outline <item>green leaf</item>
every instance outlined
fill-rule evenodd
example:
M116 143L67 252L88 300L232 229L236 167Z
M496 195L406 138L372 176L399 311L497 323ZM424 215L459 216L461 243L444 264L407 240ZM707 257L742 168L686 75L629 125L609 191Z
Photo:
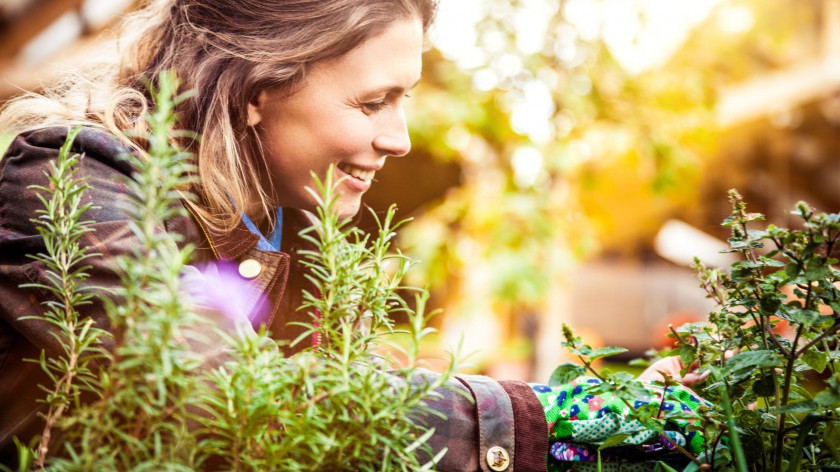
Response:
M620 347L609 346L592 350L589 355L590 359L594 360L619 354L623 353L628 351L628 349Z
M797 309L793 309L788 312L791 319L796 322L804 325L809 326L819 321L821 317L819 313L813 310Z
M763 421L762 417L760 413L753 410L742 410L738 413L737 424L744 428L756 428L760 426Z
M599 451L610 447L618 445L623 444L625 440L632 435L624 433L620 433L615 435L611 436L604 441L598 448Z
M559 365L552 373L548 381L549 386L558 386L567 384L573 380L583 375L587 371L584 367L571 362L566 362Z
M818 373L822 373L825 369L827 365L827 354L824 352L816 350L812 348L813 349L807 349L802 355L802 360L809 366Z
M759 300L761 309L769 315L775 314L782 304L782 299L777 296L767 295L769 296L764 296Z
M797 263L793 262L791 263L790 263L785 267L785 271L789 278L792 279L796 278L799 273L799 266Z
M791 403L780 407L776 411L780 413L794 414L803 413L809 413L819 409L820 405L815 401L803 401L801 402Z
M777 352L770 350L756 350L752 351L743 351L730 358L726 363L726 371L731 373L746 368L756 369L777 366L781 358Z
M782 262L768 257L762 256L761 255L760 259L765 266L768 267L785 267L785 264Z
M815 402L822 406L831 407L836 407L840 402L840 394L831 390L825 390L818 393L814 398Z
M696 462L690 461L685 467L682 471L683 472L695 472L699 471L699 466Z
M655 472L678 472L678 471L665 463L660 461L658 461L655 466L654 471Z
M819 257L814 257L808 261L805 271L805 275L808 281L817 281L832 277L831 269L826 265L824 260Z
M772 375L768 375L754 382L752 387L755 394L760 396L769 397L775 395L775 385L774 380Z

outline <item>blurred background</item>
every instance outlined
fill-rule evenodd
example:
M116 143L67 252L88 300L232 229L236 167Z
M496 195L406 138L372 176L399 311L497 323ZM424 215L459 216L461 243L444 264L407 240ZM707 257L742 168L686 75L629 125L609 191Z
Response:
M429 346L430 353L462 343L473 370L502 378L545 381L555 365L563 360L561 325L566 322L589 344L627 346L632 357L667 344L668 325L702 320L711 308L689 266L696 255L710 265L725 266L733 261L722 253L728 233L719 223L730 213L726 190L737 187L751 207L779 227L795 223L786 213L801 199L823 211L840 212L840 0L441 0L438 22L430 34L423 80L412 96L407 110L414 146L410 157L391 159L365 200L377 212L396 202L401 216L415 219L401 231L400 247L419 261L410 283L430 287L432 306L443 311L431 321L441 332ZM144 3L137 0L0 0L0 102L25 89L37 89L85 60L114 54L112 27L122 15Z

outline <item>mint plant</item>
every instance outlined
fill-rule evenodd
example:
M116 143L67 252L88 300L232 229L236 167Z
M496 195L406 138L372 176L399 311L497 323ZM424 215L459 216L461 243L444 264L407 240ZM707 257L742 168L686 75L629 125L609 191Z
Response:
M702 416L692 412L685 412L679 409L664 409L667 402L680 402L673 388L678 382L666 376L662 386L662 395L658 397L640 381L627 372L595 368L594 361L627 352L625 348L611 346L594 348L584 343L580 337L575 336L571 328L564 324L563 333L565 341L561 344L579 359L580 363L566 362L556 368L549 379L549 385L553 387L566 384L580 377L589 374L601 381L594 385L587 383L587 393L595 395L612 395L624 404L629 412L621 431L611 436L598 446L599 460L601 451L610 447L625 446L631 437L656 437L668 443L677 451L682 454L681 459L689 459L695 466L700 466L704 463L672 439L666 432L669 424L675 420L689 420L700 424L703 420ZM673 470L664 462L660 462L658 466ZM700 412L706 411L702 407Z
M670 330L676 347L656 353L656 357L679 354L684 367L710 373L704 382L693 387L699 394L717 406L695 419L693 427L703 432L706 450L683 470L790 471L840 468L840 383L838 333L840 329L840 271L837 267L840 242L840 213L820 213L801 201L791 213L802 219L800 228L787 229L769 225L764 229L752 228L764 215L747 212L743 198L733 189L729 195L734 211L722 224L731 229L730 251L742 257L728 268L709 268L697 259L694 264L703 288L716 305L707 322L687 324ZM589 368L604 381L604 387L629 400L643 393L634 389L634 382L626 377L594 371L592 360L618 352L618 348L591 349L567 330L565 346L581 358L583 366L572 364L557 368L555 381L565 381ZM658 432L657 416L635 408L634 416L646 427ZM621 441L617 438L601 447L609 447Z
M705 393L709 398L720 401L730 397L736 427L743 431L743 456L761 459L753 464L764 470L793 470L837 466L840 462L835 420L840 401L835 388L837 381L837 333L840 327L840 295L836 254L840 235L840 214L818 213L803 201L791 212L802 220L801 229L786 229L770 225L764 230L750 229L749 225L764 218L761 214L748 213L743 198L734 190L729 192L734 212L722 223L731 228L730 251L740 254L743 260L733 264L728 273L696 262L702 285L719 308L709 315L709 325L692 325L676 330L677 351L686 366L698 361L700 368L711 370ZM806 376L817 378L828 375L827 383L806 388Z

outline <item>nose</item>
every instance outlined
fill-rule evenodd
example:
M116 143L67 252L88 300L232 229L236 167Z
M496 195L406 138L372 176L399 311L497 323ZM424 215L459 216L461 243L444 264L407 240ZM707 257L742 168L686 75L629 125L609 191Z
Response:
M398 157L407 155L411 148L411 143L408 131L405 115L402 107L391 109L391 112L381 115L382 120L381 125L373 141L374 148L385 155Z

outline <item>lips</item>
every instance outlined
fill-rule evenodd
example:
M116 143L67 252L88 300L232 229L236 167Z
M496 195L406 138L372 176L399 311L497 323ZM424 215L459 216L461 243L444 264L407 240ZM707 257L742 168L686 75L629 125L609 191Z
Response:
M342 179L340 184L345 190L356 193L365 193L371 188L373 177L376 171L373 169L366 169L345 163L341 163L336 166L336 171Z
M337 166L340 170L346 174L356 179L366 183L370 183L374 176L376 171L373 169L366 169L354 166L350 164L341 162Z

